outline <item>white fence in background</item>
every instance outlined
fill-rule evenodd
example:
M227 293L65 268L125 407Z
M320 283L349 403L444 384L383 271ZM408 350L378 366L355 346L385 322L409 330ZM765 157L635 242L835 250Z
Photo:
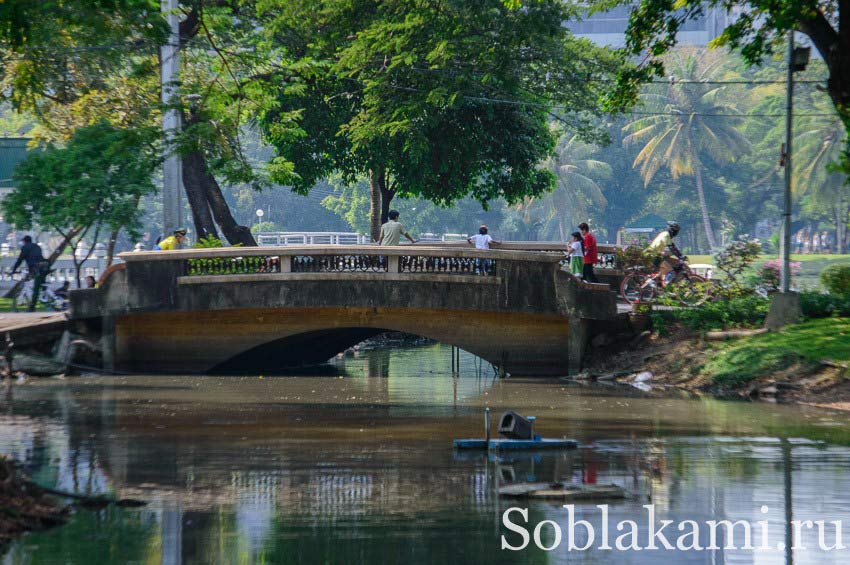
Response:
M258 246L316 245L369 245L371 241L369 236L350 232L259 232L257 236ZM452 241L465 240L468 236L464 234L441 234L425 233L420 235L420 241Z

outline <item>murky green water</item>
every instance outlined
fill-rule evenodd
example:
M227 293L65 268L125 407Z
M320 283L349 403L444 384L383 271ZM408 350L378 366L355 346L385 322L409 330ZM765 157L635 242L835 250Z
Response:
M450 350L445 345L368 351L336 361L340 375L265 378L133 377L31 381L0 394L0 451L20 459L38 482L62 489L143 499L150 504L142 509L77 510L68 526L21 538L0 559L4 563L520 563L537 562L626 563L786 563L789 553L776 547L786 539L785 519L846 520L846 546L850 539L850 416L813 409L725 402L599 386L576 386L557 381L496 380L491 369L464 355L459 378L450 377ZM699 551L608 550L568 551L568 511L558 503L517 501L498 496L497 489L511 482L556 480L621 485L630 498L609 504L612 545L617 521L635 519L646 547L646 504L653 503L657 519L767 521L769 550L718 549ZM481 436L483 406L497 415L507 407L539 417L537 428L544 436L577 438L586 448L570 452L490 456L452 451L453 438ZM513 506L529 509L529 529L542 520L552 520L564 529L564 541L550 553L532 543L523 551L500 550L502 534L513 545L522 539L502 526L502 511ZM817 551L817 532L806 529L793 556L794 563L847 563L850 551ZM602 512L592 502L575 506L576 517L601 529ZM543 544L553 543L554 526L544 527Z

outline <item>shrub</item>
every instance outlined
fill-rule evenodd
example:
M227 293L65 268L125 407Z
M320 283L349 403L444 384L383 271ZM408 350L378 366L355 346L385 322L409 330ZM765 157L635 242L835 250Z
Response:
M645 246L634 245L619 249L615 252L615 265L620 269L626 269L638 267L651 269L655 260L659 256L656 252L648 250Z
M829 266L822 271L819 276L821 284L832 294L839 295L846 295L850 294L850 264L836 264Z
M754 284L762 287L771 292L779 289L781 281L781 274L782 262L779 258L765 262L759 269ZM801 263L797 262L790 262L790 269L792 277L796 276L800 273L801 267Z
M829 294L818 292L808 291L800 292L800 298L801 308L804 315L809 318L842 317L850 317L850 293L842 294Z
M753 262L757 260L762 250L762 246L758 239L750 239L746 236L742 236L737 239L732 241L715 253L713 259L716 267L725 274L730 281L736 281L737 277L743 273Z
M700 331L719 330L734 327L755 327L763 324L769 307L769 301L757 296L752 295L727 300L709 303L696 308L675 309L665 313L665 315L652 318L654 324L662 325L669 320L675 320L691 330Z
M220 248L224 246L223 241L213 235L209 235L205 238L201 238L197 241L193 247L198 249L211 248Z

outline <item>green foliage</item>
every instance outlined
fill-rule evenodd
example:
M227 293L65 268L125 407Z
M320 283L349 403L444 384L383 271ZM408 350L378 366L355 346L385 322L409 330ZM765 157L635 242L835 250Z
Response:
M850 264L836 264L826 267L820 274L820 279L821 283L831 294L840 295L850 295Z
M649 249L645 246L638 245L634 245L623 248L618 248L615 253L615 263L618 268L624 270L635 268L651 269L659 257L658 253Z
M813 291L802 291L800 295L801 308L804 316L808 318L841 317L850 317L850 293L838 294L829 294Z
M762 251L761 243L756 239L751 239L746 236L741 236L726 245L713 254L714 265L730 280L738 280L743 273L758 259Z
M744 338L719 346L717 351L711 354L702 372L710 376L715 384L722 386L739 386L755 378L771 375L798 363L804 366L812 366L822 359L829 359L840 362L850 361L850 318L832 318L812 321L786 327L780 331Z
M271 232L282 231L279 225L274 222L268 221L259 222L251 226L251 232L255 235L262 232Z
M540 0L514 10L497 0L461 4L450 0L382 2L366 0L353 7L347 0L315 0L308 2L266 0L262 11L271 17L265 32L285 44L292 57L286 68L287 84L276 93L276 105L261 115L265 133L278 152L271 177L306 193L320 179L338 172L348 186L373 173L377 178L386 172L388 194L417 197L447 206L468 194L485 204L500 197L511 203L549 191L555 183L552 173L537 166L554 149L556 136L546 123L559 102L572 110L559 116L574 129L592 138L592 115L598 115L605 82L576 80L576 76L610 77L623 61L588 41L573 38L561 23L576 16L574 7L556 0ZM277 171L277 164L292 163L293 167Z
M691 50L679 50L671 56L669 64L674 67L676 76L690 82L665 85L652 85L641 93L642 110L647 111L652 115L640 115L623 128L628 134L624 139L625 146L637 146L639 150L634 162L646 184L650 183L661 169L667 169L673 180L683 177L693 177L695 192L699 200L703 226L709 247L715 247L715 235L710 221L713 216L706 203L703 175L704 163L722 164L735 161L750 150L750 143L736 127L736 119L711 120L712 114L737 114L736 102L733 97L724 95L729 86L715 83L725 73L719 55Z
M127 229L134 237L138 237L140 212L138 208L139 198L153 191L152 174L158 162L158 158L149 138L155 134L144 130L123 130L102 122L78 130L65 146L48 145L43 151L32 151L18 166L15 173L16 187L4 200L2 205L7 221L22 229L45 226L64 234L73 228L87 229L93 226L102 226L112 230Z
M198 239L198 240L193 246L193 248L201 249L212 248L220 248L225 246L222 240L213 235L208 235L207 237Z
M751 295L708 303L696 308L685 308L670 310L658 317L658 323L668 325L672 322L677 322L689 329L696 331L706 331L745 327L755 327L763 325L769 306L769 302L761 297Z

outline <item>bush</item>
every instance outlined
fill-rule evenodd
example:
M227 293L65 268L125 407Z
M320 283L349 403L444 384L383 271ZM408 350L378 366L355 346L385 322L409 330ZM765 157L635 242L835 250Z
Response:
M675 320L691 330L700 331L718 330L735 327L755 327L763 324L769 307L769 302L763 298L751 295L717 302L709 303L696 308L675 309L663 312L654 312L651 319L655 328L663 332L664 324Z
M808 291L800 292L800 301L803 314L808 318L845 317L850 317L850 293L840 294L827 294L819 292Z
M850 264L833 264L821 271L819 278L821 283L831 294L840 295L846 295L850 294Z

